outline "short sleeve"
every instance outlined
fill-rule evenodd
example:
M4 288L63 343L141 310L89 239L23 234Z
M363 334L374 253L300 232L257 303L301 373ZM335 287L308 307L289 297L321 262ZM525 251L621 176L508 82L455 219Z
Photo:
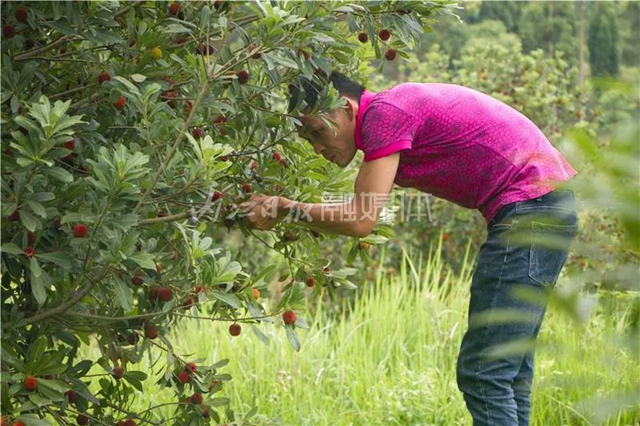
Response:
M364 115L361 133L362 147L365 162L370 161L387 156L399 151L411 149L413 141L417 132L418 125L418 121L411 115L399 108L390 104L381 102L377 103L374 101L369 107Z

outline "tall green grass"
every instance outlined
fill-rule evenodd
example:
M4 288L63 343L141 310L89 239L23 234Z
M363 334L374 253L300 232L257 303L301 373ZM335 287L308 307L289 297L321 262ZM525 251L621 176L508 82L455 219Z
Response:
M317 305L308 330L299 330L303 348L298 354L289 346L284 330L278 325L261 326L272 342L265 346L245 327L241 336L233 338L228 335L228 323L209 323L192 320L181 323L171 338L178 353L193 354L189 359L204 358L208 363L228 357L231 361L222 371L233 375L233 380L225 385L221 394L230 398L232 408L242 414L257 405L259 414L252 418L252 424L275 425L468 425L472 423L456 385L455 368L457 354L466 325L466 317L473 264L468 258L460 275L454 277L440 261L439 248L416 265L406 260L395 277L382 276L362 290L352 303L344 302L343 313L339 318L330 318L322 304ZM637 391L640 368L634 355L620 343L630 314L629 296L597 308L585 326L574 325L566 314L552 307L548 311L539 337L536 358L537 367L532 397L532 425L585 425L597 423L598 415L604 416L598 405L588 398L604 398ZM631 399L626 410L614 411L604 424L631 425L640 423L640 407ZM157 389L139 397L140 408L173 398L169 390ZM154 410L158 418L171 418L172 407Z

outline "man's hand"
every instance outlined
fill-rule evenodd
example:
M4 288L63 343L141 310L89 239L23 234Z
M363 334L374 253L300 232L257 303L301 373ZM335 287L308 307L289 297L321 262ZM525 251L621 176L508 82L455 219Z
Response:
M261 194L253 194L250 199L240 204L238 209L242 212L243 220L249 227L260 230L270 230L286 217L286 211L279 204L279 197L275 196L269 196Z

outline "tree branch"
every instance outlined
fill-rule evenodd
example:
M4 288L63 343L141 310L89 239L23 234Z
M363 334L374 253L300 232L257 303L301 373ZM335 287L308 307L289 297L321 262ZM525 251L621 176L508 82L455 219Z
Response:
M22 61L36 56L46 52L53 49L61 44L72 40L74 36L66 35L59 38L55 41L45 46L34 49L13 57L13 61Z

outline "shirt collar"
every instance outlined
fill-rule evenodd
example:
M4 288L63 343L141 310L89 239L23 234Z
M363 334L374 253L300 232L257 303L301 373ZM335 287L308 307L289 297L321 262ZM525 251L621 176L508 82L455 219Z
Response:
M358 114L356 119L355 132L354 139L356 148L362 150L362 136L361 138L362 123L365 113L376 93L365 90L362 95L360 101Z

